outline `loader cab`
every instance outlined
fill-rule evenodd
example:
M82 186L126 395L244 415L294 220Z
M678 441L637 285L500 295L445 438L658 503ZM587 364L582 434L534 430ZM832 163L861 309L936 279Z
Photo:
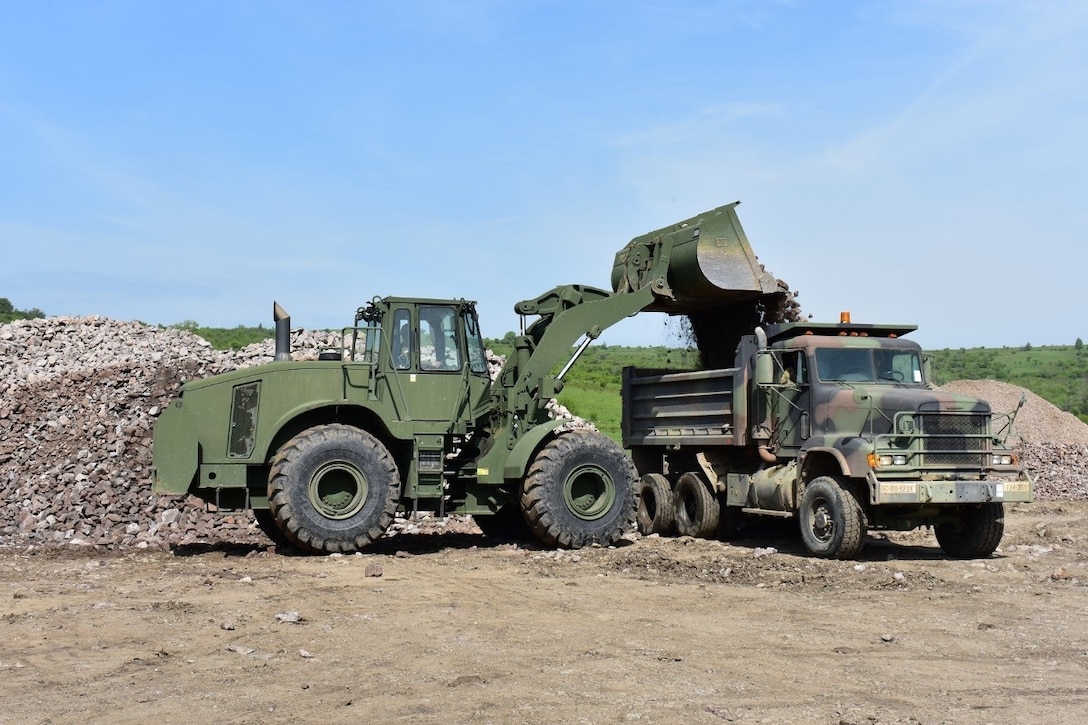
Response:
M386 354L382 354L380 368L386 372L387 392L394 404L404 408L406 419L450 424L449 432L460 432L490 404L490 381L482 336L474 303L463 300L446 300L386 298L380 302L385 309L382 315L383 338L387 341Z

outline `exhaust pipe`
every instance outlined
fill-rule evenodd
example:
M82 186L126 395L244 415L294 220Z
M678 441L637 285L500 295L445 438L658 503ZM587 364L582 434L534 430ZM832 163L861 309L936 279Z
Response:
M766 387L773 383L773 360L767 352L768 342L767 334L762 327L758 326L754 330L757 346L757 351L754 366L754 381L756 385L756 395L760 397L756 404L756 415L761 418L755 425L752 437L757 444L757 450L760 458L766 465L774 465L777 461L777 457L770 444L771 428L771 401Z
M275 340L275 350L274 361L288 361L292 360L290 337L290 315L276 302L274 302Z

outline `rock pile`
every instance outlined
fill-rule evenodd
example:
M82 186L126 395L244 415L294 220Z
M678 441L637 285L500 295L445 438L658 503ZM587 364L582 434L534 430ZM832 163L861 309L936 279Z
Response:
M1022 396L1026 400L1016 415L1009 441L1017 450L1025 467L1034 479L1036 497L1040 499L1088 499L1088 426L1075 416L1060 409L1031 392L1005 382L987 380L983 381L953 381L941 387L944 391L977 397L988 401L995 415L994 424L999 431L1002 424L1002 414L1015 412Z
M158 496L151 492L152 432L156 416L176 395L182 382L272 360L275 345L271 339L236 351L219 351L193 333L95 317L23 320L0 326L0 546L35 544L68 544L152 548L208 541L264 542L250 514L226 515L208 512L200 500ZM297 330L292 332L292 350L296 359L314 359L322 349L338 346L337 335ZM503 359L490 355L489 370L497 376ZM415 524L398 520L394 530L411 529Z
M221 536L234 541L260 540L250 516L222 516L205 511L200 501L159 497L151 492L152 432L155 417L176 394L183 381L255 364L271 359L273 342L255 344L235 352L217 351L204 339L184 331L90 317L17 321L0 328L0 544L51 543L152 547L195 542ZM298 331L293 334L293 346L306 357L333 343L328 335Z

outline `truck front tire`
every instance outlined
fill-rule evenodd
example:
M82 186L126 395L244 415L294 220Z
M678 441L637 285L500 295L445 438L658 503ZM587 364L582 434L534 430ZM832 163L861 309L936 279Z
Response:
M346 425L331 424L316 426L300 433L283 445L272 460L268 486L269 508L279 528L290 541L302 550L315 553L354 552L364 547L381 536L391 523L399 501L401 482L394 459L384 445L368 432Z
M637 473L629 458L618 444L599 433L587 430L574 430L557 436L544 445L535 456L524 481L520 500L526 523L535 536L547 545L565 548L580 548L591 544L612 545L635 525Z
M836 477L822 476L809 482L802 496L800 514L800 529L802 541L809 552L819 557L831 559L852 559L859 553L864 543L864 515L860 502Z
M964 506L958 524L939 523L934 528L934 532L940 546L945 553L954 558L969 559L989 557L996 549L1002 539L1004 530L1004 505L996 501L975 506Z

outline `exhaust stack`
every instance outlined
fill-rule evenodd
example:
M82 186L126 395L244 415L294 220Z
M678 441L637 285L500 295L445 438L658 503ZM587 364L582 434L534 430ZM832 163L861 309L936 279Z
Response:
M292 360L290 337L290 315L276 302L274 303L275 339L275 350L274 361L288 361Z

